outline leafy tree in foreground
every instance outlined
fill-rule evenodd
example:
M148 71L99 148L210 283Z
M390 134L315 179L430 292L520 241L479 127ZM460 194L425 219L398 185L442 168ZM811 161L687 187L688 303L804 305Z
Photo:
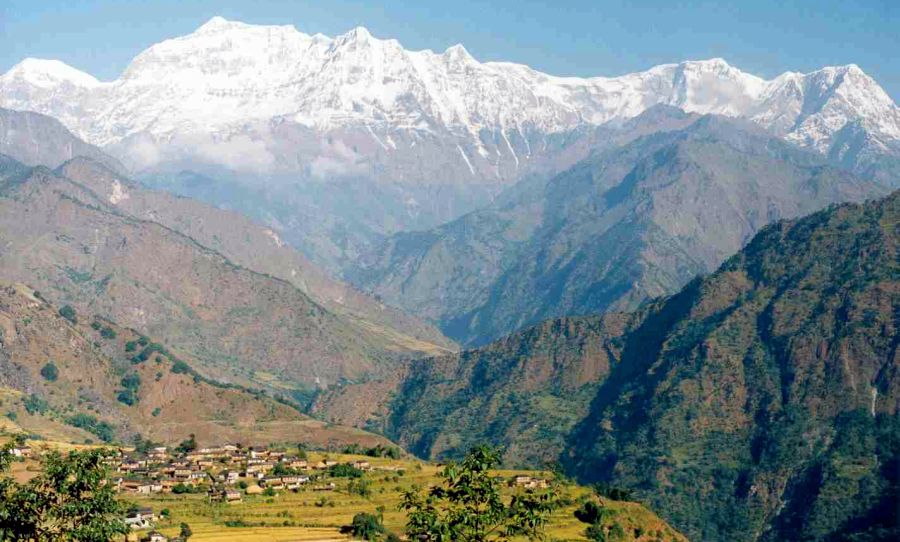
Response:
M373 514L362 512L364 513L358 513L354 516L350 525L341 528L342 534L349 534L355 539L370 541L376 541L381 540L386 533L386 530L382 523L382 519L378 516Z
M406 492L400 507L408 512L407 533L412 540L439 542L459 541L468 542L501 541L523 536L533 540L542 538L543 530L549 515L556 506L558 499L555 488L537 492L524 492L512 496L507 504L500 492L501 482L489 472L501 463L501 450L479 445L472 449L462 462L448 464L442 473L443 483L432 488L425 494L416 488Z
M13 460L11 443L0 449L0 541L36 541L107 542L127 533L128 529L121 518L125 510L123 504L117 500L113 488L106 483L106 471L102 460L112 452L105 450L73 451L65 455L52 451L43 457L41 473L25 483L19 483L9 477L7 472Z

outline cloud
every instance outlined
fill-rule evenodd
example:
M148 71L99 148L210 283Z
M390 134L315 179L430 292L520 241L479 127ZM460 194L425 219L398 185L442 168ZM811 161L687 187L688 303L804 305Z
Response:
M276 161L274 155L269 151L265 141L258 139L253 139L246 135L240 134L223 141L207 140L194 145L194 157L198 158L203 161L218 164L233 170L248 170L258 172L265 172L272 168Z
M360 155L339 140L323 140L318 155L309 163L309 171L312 176L319 178L349 176L363 174L366 170L366 165L360 161Z

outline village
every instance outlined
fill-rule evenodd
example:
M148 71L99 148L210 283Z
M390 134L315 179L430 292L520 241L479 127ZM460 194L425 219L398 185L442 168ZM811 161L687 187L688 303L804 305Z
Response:
M158 503L196 502L200 500L212 507L242 505L258 507L262 499L270 499L285 494L321 493L321 503L331 499L325 495L348 493L355 483L397 481L406 476L406 471L424 468L420 462L400 458L400 449L377 446L373 448L344 448L337 451L308 451L302 446L245 447L239 444L227 444L215 447L197 448L183 444L179 447L153 446L114 449L104 461L108 470L108 482L127 500L133 503L123 520L130 529L129 542L184 542L189 536L165 535L159 525L172 525L171 511ZM547 479L517 472L507 472L505 476L500 476L508 487L528 491L549 487ZM26 446L11 448L12 455L23 460L38 460L42 450ZM425 468L433 473L440 466L430 465ZM413 473L413 477L421 477L423 473Z
M302 446L292 448L244 447L238 444L226 444L222 446L185 450L156 445L142 451L119 449L106 462L110 474L109 481L118 492L138 498L166 494L202 497L211 504L240 505L247 496L273 497L283 492L336 492L340 480L363 478L366 473L402 476L409 465L398 461L389 461L399 450L378 447L366 450L341 450L347 452L380 458L375 465L367 459L340 453L307 453ZM128 540L137 541L162 542L181 540L176 537L169 538L153 528L166 512L143 506L133 506L124 519L133 532ZM546 479L518 474L507 479L507 485L529 490L547 487ZM13 453L21 457L34 457L31 448L16 448Z

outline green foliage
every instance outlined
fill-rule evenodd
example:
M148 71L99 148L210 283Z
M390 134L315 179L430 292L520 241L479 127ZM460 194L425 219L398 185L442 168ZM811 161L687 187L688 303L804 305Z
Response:
M112 453L106 450L73 451L66 455L51 451L42 458L42 468L39 474L25 483L18 483L6 476L0 477L0 540L19 541L57 541L108 542L129 532L121 518L125 511L123 504L117 500L113 487L106 483L106 472L102 461ZM0 473L6 473L11 462L10 444L0 450Z
M48 361L42 368L40 372L41 376L47 380L47 381L54 382L58 379L59 374L57 366L51 361Z
M460 464L449 463L442 472L443 484L431 488L424 496L417 487L405 493L400 508L408 513L406 532L411 539L442 541L473 541L504 540L514 536L539 537L550 514L557 504L557 495L555 489L539 492L527 492L514 495L506 504L501 495L499 480L489 471L501 463L501 451L485 446L479 446L472 449Z
M677 295L648 306L637 327L625 335L621 355L598 393L582 426L571 437L569 472L635 490L640 498L691 539L772 542L783 540L831 541L889 539L888 502L896 502L898 476L889 472L898 465L897 438L887 435L900 433L896 408L897 373L889 370L896 361L898 297L894 292L900 267L896 254L900 191L885 199L860 205L843 205L794 221L784 221L768 226L716 273L694 282ZM611 524L604 536L618 534Z
M171 372L177 374L186 374L192 372L191 368L187 364L182 361L178 360L173 363L171 367Z
M35 394L31 394L23 399L23 405L26 411L31 415L38 414L44 415L50 408L48 402Z
M140 376L136 373L130 373L121 379L120 384L125 388L118 393L117 400L125 404L131 406L138 402L138 395L141 382Z
M271 471L270 474L274 476L287 476L300 474L297 470L289 467L280 462L275 464L275 465Z
M334 477L356 478L360 478L364 475L363 471L351 465L350 464L341 464L334 465L329 468L329 474Z
M161 407L155 407L151 413L152 418L153 417L157 417L160 415L161 411Z
M575 517L581 522L589 524L594 524L600 522L604 515L605 509L596 502L592 500L589 500L582 504L582 506L574 512Z
M59 315L61 316L73 324L77 324L77 315L75 309L69 305L63 305L59 310Z
M268 487L263 490L262 495L266 497L272 497L276 496L276 492L273 487Z
M83 413L78 413L66 418L65 421L71 426L83 429L95 435L103 442L112 442L114 438L114 431L112 426L107 422L98 420L95 416Z
M134 352L137 348L137 341L127 341L125 344L125 352L130 353L130 352Z
M100 334L102 338L109 340L117 338L117 334L110 326L105 326L100 330Z
M192 531L190 527L187 523L182 522L180 525L180 530L179 535L183 540L187 540L193 535Z
M360 496L366 498L370 497L372 495L371 482L364 477L349 482L347 490L351 494Z
M177 483L172 488L172 492L175 494L190 494L201 493L205 491L203 488L191 484Z
M189 438L181 442L176 448L176 452L182 453L186 453L194 451L197 449L197 445L194 433L189 435Z
M630 490L601 483L597 483L592 486L594 492L597 496L609 499L615 501L629 501L633 500L633 492Z
M159 354L171 357L166 349L162 345L155 343L151 343L143 347L143 348L138 354L130 359L133 364L137 364L145 362L151 358L155 354Z
M611 520L612 515L607 508L592 500L588 500L578 509L574 513L575 517L580 521L589 525L585 532L585 536L590 540L602 542L610 542L622 540L626 540L624 531L619 524Z
M352 519L351 525L341 527L341 533L350 535L355 539L370 541L375 541L382 540L386 533L386 529L383 525L381 517L368 513L357 513Z
M136 452L142 454L146 454L151 450L156 447L162 446L162 443L156 442L149 439L145 439L141 434L136 434L132 440Z

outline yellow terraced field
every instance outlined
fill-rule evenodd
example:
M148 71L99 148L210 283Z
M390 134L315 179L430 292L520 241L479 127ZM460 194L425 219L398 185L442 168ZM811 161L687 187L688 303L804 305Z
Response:
M127 497L140 506L152 506L157 513L167 507L171 513L170 520L158 522L156 528L168 535L177 535L181 521L188 523L193 531L192 542L247 541L282 541L347 540L339 531L342 525L349 524L353 515L359 512L375 512L379 506L384 507L384 523L390 529L402 534L406 516L397 509L403 490L413 485L426 486L437 483L440 466L412 461L364 458L360 456L330 454L330 458L343 462L358 458L367 460L375 467L404 469L404 473L374 470L365 475L372 483L372 495L368 499L347 492L347 480L339 480L337 491L313 491L308 489L295 493L286 490L274 497L246 496L241 504L209 504L204 495L165 495L149 497ZM618 522L632 535L637 526L643 530L637 540L684 540L663 522L640 505L632 503L609 502L608 507L617 513ZM577 505L573 504L554 513L547 531L554 540L585 540L583 534L586 526L572 516ZM575 501L579 496L589 494L589 489L576 486L566 486L563 491ZM227 527L229 521L242 521L249 526ZM497 471L507 477L526 471ZM322 454L311 454L310 460L320 460Z

